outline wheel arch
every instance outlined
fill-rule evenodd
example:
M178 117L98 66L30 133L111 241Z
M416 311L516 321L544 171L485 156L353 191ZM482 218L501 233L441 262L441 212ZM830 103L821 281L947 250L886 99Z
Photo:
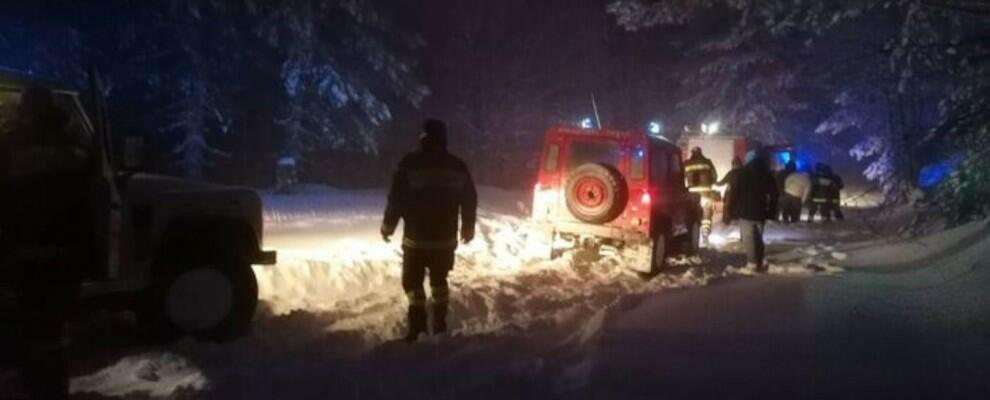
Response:
M209 218L183 217L171 221L163 232L160 243L155 254L155 269L163 268L168 264L208 262L250 264L251 256L260 252L257 235L249 223L233 218Z

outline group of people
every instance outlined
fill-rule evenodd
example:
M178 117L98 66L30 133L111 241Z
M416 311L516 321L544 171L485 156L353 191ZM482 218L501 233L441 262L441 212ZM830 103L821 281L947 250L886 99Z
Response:
M808 221L813 222L817 213L825 221L844 218L841 210L840 195L843 185L842 179L826 164L818 163L811 174L798 171L796 162L790 161L776 175L771 171L768 155L755 150L747 153L745 163L737 157L732 160L732 168L721 181L717 181L718 174L712 161L704 156L700 147L694 147L684 165L685 179L689 191L698 194L702 213L700 225L700 243L706 246L711 230L714 208L719 195L715 186L726 186L723 198L723 223L729 224L739 221L742 243L747 252L748 267L760 271L766 269L763 233L766 220L779 220L785 223L800 222L803 206L808 205Z
M778 191L781 197L780 220L786 223L800 222L804 204L808 206L808 222L815 222L816 214L821 216L821 220L827 222L833 219L842 220L844 216L841 210L841 191L844 185L840 176L834 172L830 166L822 163L817 163L813 172L809 174L798 171L795 161L789 161L784 169L778 172L776 179Z

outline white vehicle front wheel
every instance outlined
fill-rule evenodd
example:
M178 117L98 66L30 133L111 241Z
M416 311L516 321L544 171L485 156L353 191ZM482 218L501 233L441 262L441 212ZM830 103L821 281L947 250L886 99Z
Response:
M160 279L152 292L148 303L142 313L142 319L151 334L165 340L171 340L184 335L191 335L199 339L212 340L224 340L239 336L246 332L253 317L257 302L257 284L251 265L215 265L205 264L181 269Z
M180 274L166 287L165 298L165 308L166 316L171 323L182 332L197 332L211 329L220 325L232 311L234 299L234 292L233 285L227 275L212 267L201 267L191 269Z

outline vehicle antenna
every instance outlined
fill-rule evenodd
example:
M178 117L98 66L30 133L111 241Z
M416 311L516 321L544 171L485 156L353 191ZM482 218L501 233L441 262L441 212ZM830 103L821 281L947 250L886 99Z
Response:
M594 92L591 92L591 100L594 112L596 122L597 126L598 129L602 129L602 126L599 113L595 96Z

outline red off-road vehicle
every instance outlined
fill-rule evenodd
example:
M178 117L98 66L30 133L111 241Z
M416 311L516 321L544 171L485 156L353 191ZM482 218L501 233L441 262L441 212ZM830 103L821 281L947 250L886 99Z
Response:
M697 196L689 193L685 187L680 148L665 140L649 136L643 132L555 127L546 133L538 178L534 190L532 218L535 223L542 224L552 231L555 239L562 238L564 242L580 245L610 244L619 247L631 244L648 244L652 246L652 272L663 269L665 257L675 254L694 254L698 248L700 216L701 212ZM551 250L552 257L559 255L559 250Z

